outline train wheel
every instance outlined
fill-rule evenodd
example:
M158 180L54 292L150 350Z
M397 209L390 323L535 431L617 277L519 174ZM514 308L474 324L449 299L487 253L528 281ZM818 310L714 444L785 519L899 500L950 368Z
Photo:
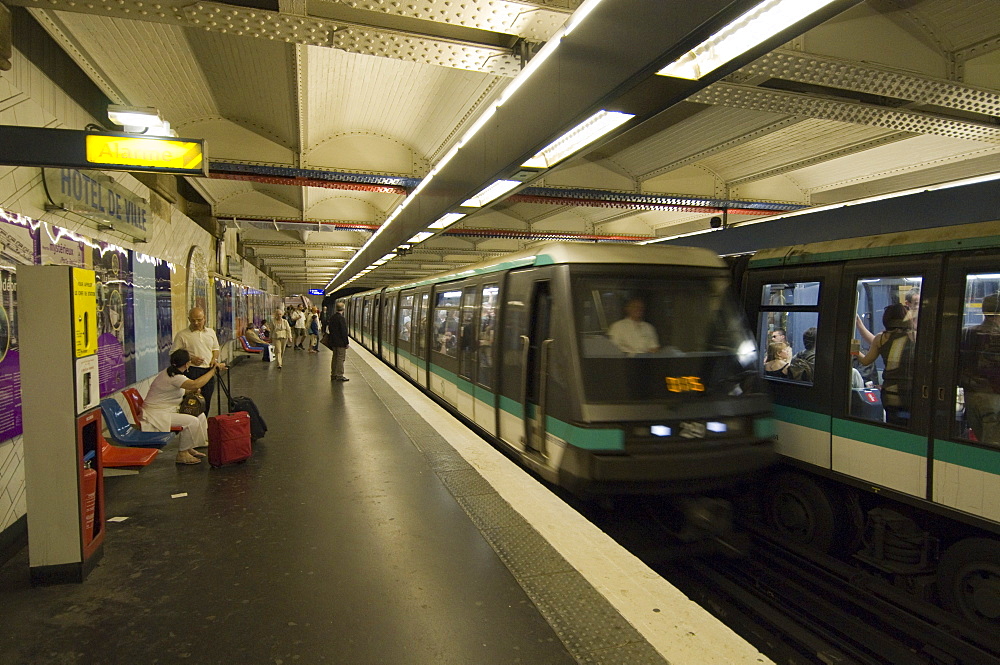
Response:
M1000 627L1000 542L981 538L968 538L948 548L941 559L937 575L939 591L945 607L977 624L994 628Z
M800 545L824 552L830 551L835 543L836 529L836 513L830 496L813 480L797 473L784 473L777 477L766 497L765 514L774 530L783 538Z

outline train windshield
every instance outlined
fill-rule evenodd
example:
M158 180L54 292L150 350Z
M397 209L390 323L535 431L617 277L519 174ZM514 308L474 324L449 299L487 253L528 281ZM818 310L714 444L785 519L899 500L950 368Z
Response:
M739 394L751 376L755 375L756 347L730 292L728 276L720 272L678 277L675 270L650 266L641 277L578 276L573 281L573 295L585 390L588 403L649 402L708 393L714 396Z

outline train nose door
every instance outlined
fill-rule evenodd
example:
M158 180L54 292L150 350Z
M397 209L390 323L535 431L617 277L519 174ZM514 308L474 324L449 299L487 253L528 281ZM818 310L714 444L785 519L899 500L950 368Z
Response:
M526 452L535 453L543 458L547 456L546 443L546 427L545 423L548 399L548 380L550 352L553 341L551 334L551 313L552 309L550 285L550 281L538 281L533 285L527 335L521 337L522 349L522 363L523 372L521 398L524 417L524 441Z

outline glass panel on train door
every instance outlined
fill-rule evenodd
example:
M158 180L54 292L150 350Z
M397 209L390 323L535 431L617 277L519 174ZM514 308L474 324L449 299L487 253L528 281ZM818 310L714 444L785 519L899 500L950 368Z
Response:
M493 346L495 337L496 313L499 289L497 284L484 285L482 295L479 329L478 374L478 380L481 385L492 389L494 385L493 360Z
M852 380L850 390L850 415L861 419L903 427L910 427L914 394L916 362L916 332L919 312L922 278L915 276L893 276L860 279L856 282L855 333L851 345Z
M420 297L417 307L417 312L416 316L417 322L417 332L416 339L417 345L414 350L414 354L421 358L426 358L426 338L429 298L429 293L424 292Z
M1000 273L967 274L962 317L962 330L959 340L958 386L956 392L955 436L964 440L1000 446Z
M818 309L820 282L808 282L763 284L758 336L758 342L764 351L764 375L767 379L790 381L809 385L813 384L819 315Z
M406 351L410 351L411 327L412 323L413 295L405 295L400 300L398 327L398 335L399 347Z
M478 324L476 314L477 286L464 288L461 306L460 319L459 348L459 375L470 380L474 380L475 376L477 342L478 336L477 332Z

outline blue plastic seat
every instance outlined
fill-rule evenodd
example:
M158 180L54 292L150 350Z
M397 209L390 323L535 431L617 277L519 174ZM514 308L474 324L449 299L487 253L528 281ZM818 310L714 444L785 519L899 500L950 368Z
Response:
M161 448L170 443L174 436L173 432L145 432L137 430L131 425L117 401L111 398L106 398L101 400L100 404L103 416L108 429L110 438L118 445L132 447Z

